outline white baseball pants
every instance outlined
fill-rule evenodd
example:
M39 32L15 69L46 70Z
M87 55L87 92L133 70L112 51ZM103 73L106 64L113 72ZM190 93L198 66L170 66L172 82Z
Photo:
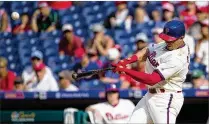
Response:
M152 94L148 92L147 92L143 98L139 101L132 114L128 123L133 124L148 124L152 123L157 124L175 124L176 120L177 117L180 111L183 104L184 98L182 93L168 92L162 93L158 93Z

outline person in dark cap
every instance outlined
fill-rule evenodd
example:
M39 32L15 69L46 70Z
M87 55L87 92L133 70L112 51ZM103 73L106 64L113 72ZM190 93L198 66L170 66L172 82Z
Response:
M194 70L193 69L192 75L192 79L193 87L199 89L208 89L209 88L209 84L208 80L205 79L204 72L200 70L196 70L198 69Z
M57 27L59 27L59 18L57 13L53 11L52 10L48 4L47 2L41 1L38 4L38 9L33 13L32 18L32 22L31 26L33 31L36 32L42 32L40 31L50 32L56 30Z
M72 76L72 72L71 72L67 70L65 70L61 71L58 75L59 75L59 82L60 90L69 91L78 91L78 88L73 84L72 83L72 79L73 81Z
M16 78L14 82L14 87L16 88L13 88L17 91L23 91L24 89L24 83L23 79L19 76L17 77Z

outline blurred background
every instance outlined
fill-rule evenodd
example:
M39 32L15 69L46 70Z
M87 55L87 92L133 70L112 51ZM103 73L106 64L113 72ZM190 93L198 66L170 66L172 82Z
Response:
M146 90L146 86L139 82L129 82L125 76L116 74L111 71L83 79L77 80L73 80L71 76L73 72L79 72L102 68L111 66L111 63L116 63L121 59L126 58L147 46L150 44L163 42L157 35L162 32L165 23L173 19L179 19L183 21L187 31L184 40L190 47L191 62L188 75L183 87L185 91L186 100L186 104L181 113L178 122L185 123L205 123L208 116L208 91L209 87L208 76L208 47L209 37L208 30L209 22L208 1L178 1L164 2L158 1L102 1L94 1L88 2L76 1L62 1L40 2L30 1L8 2L0 1L0 87L1 109L2 109L1 116L5 117L1 122L12 122L12 117L19 117L22 110L23 114L36 118L31 122L39 120L33 115L47 115L54 112L56 115L49 115L48 121L37 121L39 122L62 123L66 117L64 113L65 108L72 107L83 110L89 105L106 100L104 91L106 86L114 83L121 93L120 97L131 99L135 104L142 96ZM136 63L128 67L135 70L144 71L144 63ZM196 118L188 114L188 112L193 110L201 113ZM11 17L12 12L18 12L21 17L16 19ZM61 117L56 120L50 120L52 116ZM49 111L41 113L44 109ZM81 102L81 98L86 100Z

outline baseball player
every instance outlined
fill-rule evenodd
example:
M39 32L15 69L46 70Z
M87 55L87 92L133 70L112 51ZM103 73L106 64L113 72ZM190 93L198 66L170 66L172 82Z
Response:
M96 105L91 105L88 107L87 107L86 111L90 111L94 113L94 115L96 115L94 120L95 120L96 123L100 123L113 124L118 123L122 124L123 123L127 123L135 107L135 105L130 100L122 99L119 98L119 93L118 89L117 89L115 84L108 84L106 88L106 96L107 102L100 103L94 104ZM98 120L103 120L99 122L98 121Z
M185 80L186 76L188 72L188 68L190 61L190 57L189 48L183 40L185 33L185 26L181 21L177 20L173 20L166 23L164 27L163 32L159 34L159 37L165 41L161 43L157 44L152 44L146 48L145 48L131 57L127 59L122 60L116 64L115 72L124 73L129 77L129 80L139 81L144 83L148 85L148 91L145 95L139 102L135 108L129 121L130 124L134 123L143 124L152 122L156 124L175 123L178 115L183 104L184 99L182 92L182 85ZM137 61L146 61L145 69L145 73L131 70L126 68L126 65Z

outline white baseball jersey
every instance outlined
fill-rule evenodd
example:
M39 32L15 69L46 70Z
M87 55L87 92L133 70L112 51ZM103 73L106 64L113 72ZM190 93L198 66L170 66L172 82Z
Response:
M187 74L189 69L188 68L190 60L190 56L189 47L186 45L178 49L170 51L166 49L166 43L164 42L157 44L152 44L148 47L149 51L147 61L146 59L145 72L150 74L154 71L158 71L159 73L165 80L162 81L158 83L153 86L147 86L150 88L162 88L167 90L176 91L181 91L182 89L182 85L186 78L186 74Z
M100 103L93 105L90 106L90 108L96 109L101 115L103 118L105 122L105 123L110 124L121 123L119 124L123 123L127 123L135 107L135 105L129 100L124 99L120 99L118 105L114 106L110 105L108 102Z

